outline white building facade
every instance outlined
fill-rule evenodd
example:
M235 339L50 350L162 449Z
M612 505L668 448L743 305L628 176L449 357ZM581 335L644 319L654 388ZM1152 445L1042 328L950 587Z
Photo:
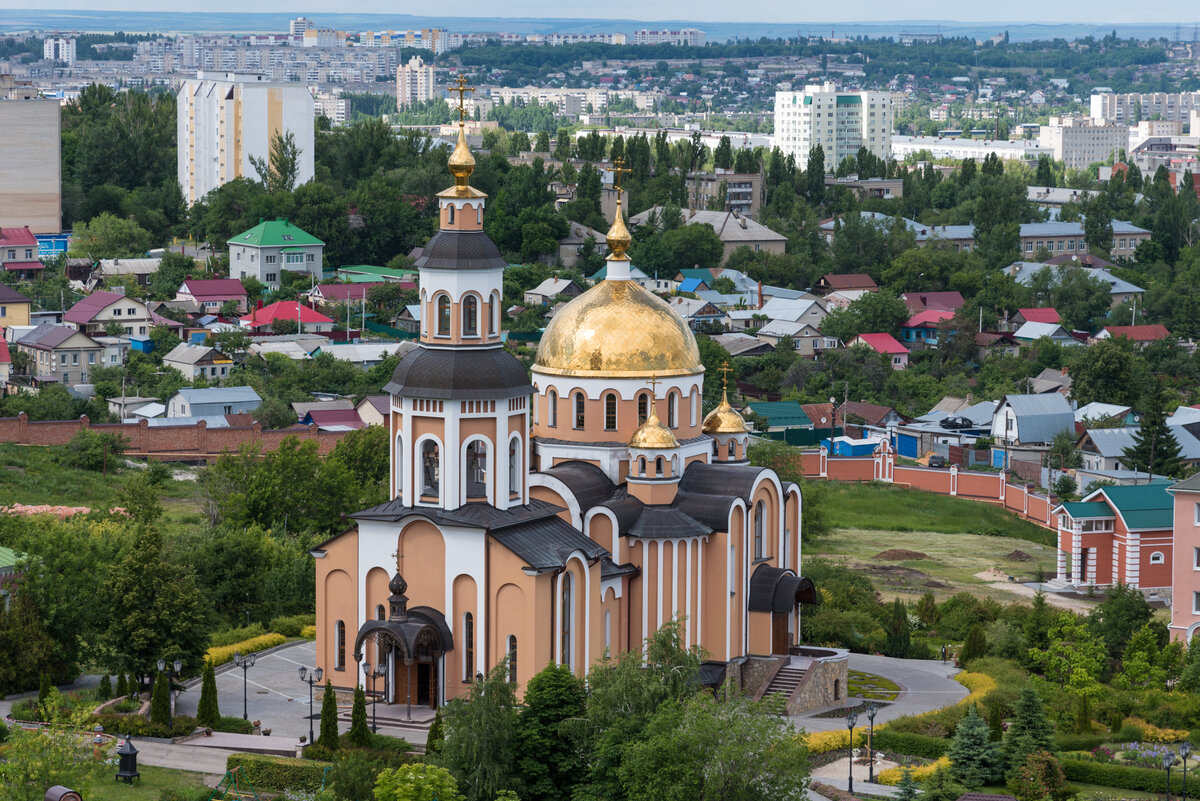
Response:
M398 109L403 109L415 104L431 100L434 96L435 89L433 68L431 64L426 64L420 56L414 56L405 64L400 65L397 69L396 80L396 100Z
M1200 110L1200 91L1169 93L1101 93L1090 95L1090 117L1097 122L1133 125L1142 120L1158 119L1168 121L1187 122L1191 111Z
M794 155L798 168L806 167L810 150L820 143L824 151L826 170L833 171L846 156L856 156L861 146L883 160L891 158L891 142L893 122L893 98L890 92L840 92L832 82L806 86L803 91L777 92L775 100L775 143L785 155Z
M76 62L76 40L72 38L48 38L44 40L43 55L44 59L71 66Z
M1040 128L1039 141L1042 147L1050 151L1054 159L1063 162L1067 168L1083 169L1096 162L1103 162L1116 153L1127 148L1129 140L1129 128L1122 124L1100 124L1088 117L1049 117L1049 124Z

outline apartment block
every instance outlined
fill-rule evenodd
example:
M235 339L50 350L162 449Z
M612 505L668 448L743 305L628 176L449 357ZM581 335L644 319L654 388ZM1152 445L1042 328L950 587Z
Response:
M48 60L63 64L71 67L76 61L76 40L72 38L59 38L49 37L44 40L43 47L43 57Z
M359 39L359 45L365 47L387 47L417 49L429 51L435 55L440 53L449 48L448 34L444 29L435 28L431 29L392 31L367 31L360 34Z
M1050 117L1049 124L1040 128L1039 141L1042 147L1050 151L1054 159L1063 162L1067 168L1084 169L1091 164L1104 161L1116 153L1127 148L1129 140L1129 128L1123 124L1102 124L1089 117Z
M893 121L892 95L888 92L841 92L831 81L820 85L808 85L801 91L777 92L775 100L775 143L785 155L792 154L800 168L806 167L809 151L819 143L824 150L826 168L831 171L847 156L856 156L862 146L879 158L890 159Z
M634 45L646 45L669 44L683 46L701 47L705 45L706 35L702 30L690 28L673 30L665 29L661 30L643 29L634 32Z
M1090 95L1090 117L1098 122L1132 125L1142 120L1156 119L1187 122L1191 112L1200 109L1200 91L1168 93L1101 93Z
M0 75L0 228L26 228L36 234L61 232L61 165L60 106L57 100L37 98L35 92Z
M426 64L420 56L413 56L407 64L402 64L397 68L396 79L396 93L397 109L403 109L430 100L435 96L434 70L432 64Z
M334 125L342 125L352 120L352 100L330 93L316 93L314 97L314 108L315 114L327 117Z
M238 73L202 73L195 79L184 81L178 93L177 129L178 137L178 179L188 204L194 203L216 188L238 177L259 178L249 158L269 159L271 141L276 133L293 134L299 153L296 183L300 184L312 179L314 172L314 101L307 87L300 83L271 82L261 75Z
M689 208L730 211L735 211L742 215L755 216L759 210L762 187L762 177L760 173L741 174L728 170L719 169L710 173L691 173L687 175L686 181L689 200Z

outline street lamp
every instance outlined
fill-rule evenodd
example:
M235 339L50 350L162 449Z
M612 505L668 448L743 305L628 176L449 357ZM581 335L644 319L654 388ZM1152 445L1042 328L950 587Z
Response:
M314 743L313 718L313 685L319 683L323 675L323 671L320 667L310 670L306 666L301 666L298 670L299 676L301 681L308 684L310 692L310 728L309 741L310 745Z
M1167 792L1167 801L1170 801L1170 770L1175 758L1175 753L1168 750L1167 753L1163 754L1162 761L1167 774L1166 790Z
M878 711L878 705L874 703L869 703L866 709L866 714L870 723L868 738L869 783L874 783L873 768L873 726L876 715Z
M234 657L235 666L243 670L244 685L243 700L243 719L248 721L248 692L247 687L248 683L247 670L255 665L256 658L253 653L244 656L239 652L235 652Z
M374 688L375 681L377 677L383 675L382 665L378 666L378 670L373 670L372 662L364 661L362 665L365 679L369 681L369 688L371 695L372 717L371 732L377 732L376 715L376 704L377 700Z
M176 697L173 686L173 681L181 675L183 664L181 660L177 659L172 662L170 666L173 670L168 668L168 664L165 659L160 658L157 662L157 667L160 674L166 673L168 680L168 689L170 701L170 715L173 720L175 713L175 701Z
M849 773L848 792L853 796L853 730L859 715L855 712L851 712L845 718L849 732Z
M1183 761L1183 781L1182 796L1184 801L1187 799L1187 762L1192 750L1192 744L1185 740L1179 747L1179 752Z

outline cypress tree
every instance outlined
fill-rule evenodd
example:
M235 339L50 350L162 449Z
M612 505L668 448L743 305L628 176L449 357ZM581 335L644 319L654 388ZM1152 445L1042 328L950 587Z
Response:
M975 624L969 630L961 652L959 656L959 661L962 667L967 667L969 663L975 659L985 656L987 651L987 643L983 628L980 624Z
M97 698L102 701L106 701L112 698L112 688L110 676L106 673L101 677L97 691Z
M41 710L43 715L46 715L45 707L50 695L51 685L49 674L44 672L40 674L39 680L38 703L39 710Z
M330 680L327 680L324 690L320 715L320 733L316 744L331 750L337 750L339 746L339 740L336 698Z
M435 716L428 733L426 745L426 753L431 755L440 753L444 742L444 725L441 707L435 712Z
M210 661L206 660L202 679L201 692L197 712L197 723L202 726L213 727L219 723L220 717L218 698L214 669Z
M160 672L155 677L152 693L150 715L150 720L152 724L168 727L170 723L169 681L164 673Z
M950 772L952 777L968 789L976 789L997 780L1001 773L1000 757L995 746L990 740L989 728L977 711L976 707L972 705L963 719L958 725L948 753L951 763Z
M117 674L116 697L123 697L129 694L129 690L126 675L123 671Z
M1044 751L1054 753L1053 738L1053 727L1048 718L1039 695L1032 687L1025 686L1022 690L1014 711L1014 719L1003 741L1002 755L1008 770L1007 777L1012 778L1024 763L1029 754Z
M366 699L362 685L358 684L355 688L351 719L351 726L346 736L347 742L356 747L369 747L371 739L371 734L367 721Z
M1077 698L1075 727L1078 734L1090 734L1092 731L1092 723L1091 704L1090 697L1086 694L1082 694Z
M887 639L885 647L887 657L904 658L908 656L911 649L911 637L908 624L907 609L902 600L897 598L894 602L887 632Z

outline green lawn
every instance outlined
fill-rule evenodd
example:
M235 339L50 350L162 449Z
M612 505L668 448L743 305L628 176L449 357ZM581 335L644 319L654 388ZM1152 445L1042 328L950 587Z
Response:
M139 766L140 777L137 783L133 785L116 782L111 774L105 773L105 777L92 782L90 786L71 789L78 789L84 799L102 799L106 801L158 801L164 791L170 789L205 788L202 774L193 772L149 766Z
M896 699L900 690L899 686L887 679L877 675L855 670L848 670L847 692L848 696L873 700L882 700L891 701Z
M830 524L834 528L977 534L1020 539L1052 546L1054 533L990 504L899 487L873 483L862 484L830 482L823 485L823 499Z

